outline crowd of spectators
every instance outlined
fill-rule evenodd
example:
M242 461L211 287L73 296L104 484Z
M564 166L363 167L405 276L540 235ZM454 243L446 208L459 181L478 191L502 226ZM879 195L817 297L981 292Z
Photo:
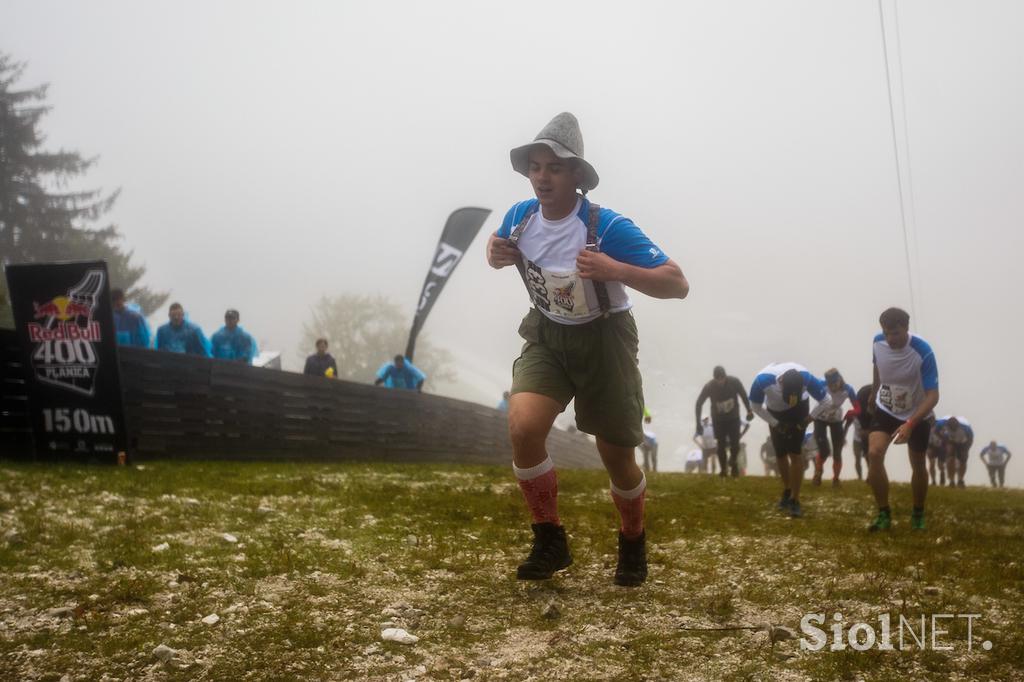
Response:
M111 293L115 329L118 345L151 348L171 352L195 355L249 364L258 356L257 340L239 325L240 315L236 309L229 309L225 312L224 325L214 333L211 339L207 338L200 326L187 319L183 306L177 302L172 303L168 310L168 322L158 327L155 338L151 336L149 325L137 306L127 303L124 290L114 289Z
M256 339L239 325L240 313L232 308L225 312L224 325L208 339L199 325L189 320L182 305L175 301L168 308L168 322L159 327L153 340L147 321L137 306L128 304L123 289L113 289L111 295L118 344L207 357L248 364L252 364L258 353ZM393 359L379 367L374 384L396 389L422 391L427 376L404 355L396 355ZM328 352L328 339L320 338L315 341L316 353L307 356L303 374L336 379L339 375L336 359Z

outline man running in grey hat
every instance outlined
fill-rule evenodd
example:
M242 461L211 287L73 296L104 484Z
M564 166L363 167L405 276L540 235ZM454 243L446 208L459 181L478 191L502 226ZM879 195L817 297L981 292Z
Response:
M598 450L610 477L611 496L621 518L615 584L639 586L647 577L644 519L645 477L635 460L635 447L643 441L643 393L637 358L638 338L627 287L656 298L685 298L689 286L679 266L666 256L630 219L590 202L585 195L600 182L595 168L584 159L583 141L576 118L568 112L557 115L530 143L511 150L512 168L529 179L536 198L521 202L509 209L499 230L488 240L487 259L492 268L518 267L533 306L518 328L526 343L513 366L513 383L509 405L509 430L513 451L513 468L533 518L533 548L525 562L518 567L517 578L531 580L546 579L573 562L557 509L557 478L544 443L556 417L575 398L577 428L596 437Z

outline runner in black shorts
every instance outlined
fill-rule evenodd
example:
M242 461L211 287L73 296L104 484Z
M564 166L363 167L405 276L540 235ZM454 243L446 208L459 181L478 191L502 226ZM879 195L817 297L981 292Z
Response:
M933 410L939 399L937 363L931 348L925 341L909 332L909 315L901 309L889 308L880 315L881 333L875 336L873 343L874 377L870 406L873 416L869 437L869 463L868 482L872 489L879 510L876 519L868 526L870 531L888 530L891 526L891 509L889 505L889 482L883 459L890 444L908 444L912 475L911 485L913 500L911 527L916 530L925 530L924 507L928 484L925 456L933 419Z
M852 424L854 428L853 451L855 458L855 468L858 480L863 480L862 459L866 459L868 451L868 439L872 414L866 409L870 401L872 386L868 384L860 388L857 393L857 399L861 408L860 413L856 415L852 422L848 421L844 429L844 436Z
M842 451L845 440L844 422L848 425L862 410L853 387L845 381L837 369L833 368L825 372L825 379L833 405L814 419L814 435L818 448L818 455L815 462L814 485L821 485L824 462L831 456L833 460L833 474L832 485L837 488L840 484L840 475L842 468ZM850 409L844 411L843 407L848 399L850 403ZM829 442L829 436L831 436L831 448Z
M931 485L936 485L945 486L946 482L946 463L948 451L948 444L944 439L939 429L933 427L930 434L927 455L930 481ZM938 470L938 481L936 477L936 470Z
M722 366L716 366L713 371L713 379L705 384L696 402L696 422L699 436L703 403L710 398L711 402L711 416L716 442L721 477L727 477L727 463L726 448L729 448L728 471L734 477L739 477L738 457L740 450L741 424L738 397L747 409L746 419L749 423L754 418L748 398L739 379L728 375Z
M812 375L803 367L795 363L773 363L762 370L753 381L750 392L751 409L769 424L771 440L776 453L777 463L784 489L778 508L796 519L803 515L799 497L805 462L803 452L805 430L813 417L831 405L831 399L822 380ZM819 401L812 414L809 405L810 395Z
M970 448L973 444L974 435L972 427L964 417L948 416L938 419L935 423L935 427L946 446L949 482L949 486L965 487L964 477L966 472Z

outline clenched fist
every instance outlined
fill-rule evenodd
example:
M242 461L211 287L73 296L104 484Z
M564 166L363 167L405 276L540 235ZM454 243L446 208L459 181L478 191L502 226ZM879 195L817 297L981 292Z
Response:
M604 282L622 281L621 270L621 264L606 254L586 250L582 250L577 257L577 269L581 277L585 279Z
M487 251L487 260L490 266L497 269L512 265L516 265L521 260L521 254L518 248L509 240L496 237L492 235L488 244Z

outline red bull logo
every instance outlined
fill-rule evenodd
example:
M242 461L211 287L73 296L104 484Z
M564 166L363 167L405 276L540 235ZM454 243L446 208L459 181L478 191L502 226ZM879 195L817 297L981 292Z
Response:
M93 306L89 303L76 300L68 296L59 296L43 303L33 303L33 317L43 323L28 323L28 329L31 342L57 340L70 340L101 341L100 323L92 320ZM84 326L77 322L81 317L86 319Z
M34 343L55 340L80 340L92 342L98 342L102 340L100 324L95 321L91 321L83 327L71 321L63 321L54 326L50 327L31 322L27 325L30 341Z
M63 296L59 296L43 304L33 303L34 309L33 315L35 319L46 319L50 321L55 320L63 322L69 320L74 320L79 317L91 318L93 309L92 305Z
M59 306L55 302L51 301L40 305L35 303L34 304L34 318L36 319L57 318L61 313Z
M17 309L26 314L18 320L28 341L29 360L36 383L53 386L82 395L93 396L97 385L97 376L100 370L100 354L98 345L103 343L105 334L97 315L105 304L103 297L106 274L103 268L87 269L75 284L67 288L52 286L42 274L31 282L26 282L26 299L22 298ZM65 277L54 269L53 278ZM34 289L37 293L33 296L29 292Z

